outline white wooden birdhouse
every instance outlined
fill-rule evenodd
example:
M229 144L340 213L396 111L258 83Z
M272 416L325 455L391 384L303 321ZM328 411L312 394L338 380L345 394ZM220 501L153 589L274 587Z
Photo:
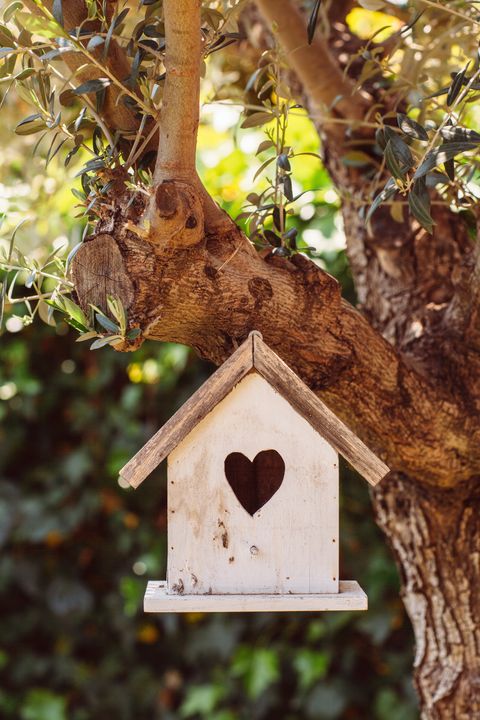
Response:
M370 451L254 332L121 471L122 478L136 488L168 455L168 556L166 581L149 581L144 604L146 612L318 610L366 610L367 596L355 581L339 581L339 515L338 452L372 484L376 484L390 469Z

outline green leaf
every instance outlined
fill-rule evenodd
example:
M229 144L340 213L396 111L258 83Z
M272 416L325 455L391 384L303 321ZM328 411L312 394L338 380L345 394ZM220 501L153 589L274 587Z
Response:
M454 143L445 143L439 147L435 148L427 153L423 161L415 172L414 179L420 178L426 175L429 171L455 157L459 154L470 150L477 149L476 144L469 142L456 142Z
M329 658L326 653L303 648L295 655L293 664L299 678L300 687L303 691L307 690L311 687L319 680L325 677L329 663Z
M94 331L87 331L89 332L82 333L76 340L77 344L79 342L84 342L92 339L97 337L98 335L99 334Z
M286 176L282 178L283 192L286 198L291 202L294 200L292 184L291 177L287 175L288 176Z
M101 45L105 42L104 38L99 36L93 36L89 41L87 45L87 50L90 51Z
M411 191L408 196L409 207L412 214L418 221L429 233L433 233L433 225L435 224L430 214L430 197L423 177L415 182Z
M250 115L242 122L241 127L244 129L262 126L274 119L273 113L262 111L259 112L256 112Z
M404 114L398 112L397 117L397 122L399 127L404 134L415 139L423 141L428 141L428 136L427 132L424 127Z
M22 704L20 714L21 720L67 720L67 703L64 697L57 695L46 689L30 689L25 699Z
M97 312L95 316L97 322L106 330L109 332L118 334L120 329L118 325L114 323L106 316Z
M446 100L447 106L451 106L454 102L458 96L461 90L464 83L466 72L470 63L468 63L463 70L455 74L449 89Z
M256 151L256 155L257 155L271 148L275 147L275 144L270 140L265 140L260 143Z
M91 350L99 349L107 345L111 345L123 340L122 336L115 335L117 336L110 336L98 339L99 340L94 341L90 347Z
M393 145L391 140L389 140L385 148L384 155L386 164L394 178L399 179L403 179L406 172L405 166L401 165L398 160L394 150Z
M367 165L371 164L372 160L370 156L365 153L365 152L357 150L350 150L342 156L342 163L348 167L363 167Z
M390 177L386 184L380 193L376 197L373 202L368 211L365 219L365 223L368 223L374 213L380 205L394 195L397 191L397 187L394 179Z
M280 247L282 244L282 239L276 233L271 230L267 229L266 228L263 232L265 238L268 242L268 243L274 247Z
M384 131L386 140L390 141L393 152L397 160L402 167L403 174L404 173L414 166L414 160L410 148L404 141L392 128L385 126Z
M72 91L77 95L91 93L95 93L101 91L110 85L111 81L107 78L97 78L83 83Z
M21 121L15 128L15 134L19 135L24 136L36 133L46 128L46 124L43 118L40 114L36 114L28 117Z
M323 0L315 0L315 3L311 12L307 28L307 32L308 44L310 45L313 41L317 25L318 16L320 8L321 2Z
M23 27L33 34L39 35L45 38L67 37L67 35L61 26L55 21L39 15L35 15L27 12L17 12L16 17L16 21Z
M3 15L3 20L6 24L11 20L17 11L23 7L23 3L16 0L9 4L5 9Z
M440 130L440 134L445 141L452 142L466 142L480 144L480 134L474 130L459 126L445 126Z
M277 166L286 171L290 171L291 170L291 166L288 157L289 156L285 153L281 153L277 158Z
M56 21L63 27L64 23L63 11L62 0L53 0L52 13Z

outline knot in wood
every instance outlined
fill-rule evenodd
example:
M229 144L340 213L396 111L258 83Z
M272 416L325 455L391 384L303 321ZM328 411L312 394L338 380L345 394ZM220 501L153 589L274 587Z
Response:
M203 206L200 198L194 188L187 182L176 180L170 180L160 183L155 191L150 208L150 239L153 243L175 247L185 247L197 244L204 238L204 219Z
M179 200L178 193L175 184L168 181L164 181L157 188L155 196L156 206L160 217L165 218L170 218L176 214Z

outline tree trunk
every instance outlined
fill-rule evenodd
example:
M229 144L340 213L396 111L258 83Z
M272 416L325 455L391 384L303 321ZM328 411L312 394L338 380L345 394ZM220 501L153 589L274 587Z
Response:
M400 572L402 599L413 626L416 646L414 677L423 720L469 720L480 715L480 476L473 463L460 483L452 476L452 488L442 488L430 481L429 474L396 472L372 491L375 519L387 537ZM325 155L331 175L350 199L344 203L343 212L349 259L360 304L369 320L397 350L407 363L438 388L447 389L463 407L473 406L476 426L480 426L478 353L471 350L471 338L458 332L448 318L457 296L456 278L461 267L471 261L472 247L465 228L446 209L438 208L435 213L437 225L433 239L406 216L403 224L394 223L387 209L380 209L372 222L372 235L367 232L354 201L359 189L359 178L346 172L337 157L337 145L326 137ZM432 451L427 441L421 452L426 463Z
M401 573L403 601L412 623L416 639L415 682L421 705L422 717L429 720L471 720L480 716L480 518L478 510L480 497L480 476L452 490L429 488L400 474L396 474L372 491L377 522L388 537Z

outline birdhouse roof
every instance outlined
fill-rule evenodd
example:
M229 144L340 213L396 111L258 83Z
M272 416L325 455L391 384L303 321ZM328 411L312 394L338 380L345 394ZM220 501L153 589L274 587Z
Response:
M271 350L258 332L252 332L247 339L140 450L120 471L121 478L136 488L228 394L248 373L255 372L261 376L340 454L372 485L376 484L389 472L389 468L318 398L278 355Z

